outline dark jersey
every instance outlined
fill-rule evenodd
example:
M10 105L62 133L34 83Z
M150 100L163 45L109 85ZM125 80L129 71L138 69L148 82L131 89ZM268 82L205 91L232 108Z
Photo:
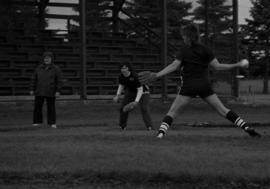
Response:
M142 86L143 86L143 92L147 92L149 91L149 87L147 85L143 85L139 82L138 76L135 72L131 72L131 74L127 77L125 77L122 73L119 77L119 84L123 85L125 89L129 89L128 90L133 92L137 92L137 88L141 87Z
M210 49L205 46L201 44L198 43L191 46L192 47L187 46L183 46L176 57L176 59L181 60L182 64L182 75L183 81L188 80L199 79L203 79L208 80L208 64L215 58L214 55Z
M52 64L48 66L43 65L45 64L40 64L36 69L33 75L31 85L31 90L33 90L34 91L36 96L46 96L50 97L55 95L56 92L60 92L60 90L62 86L62 76L60 68L56 65Z

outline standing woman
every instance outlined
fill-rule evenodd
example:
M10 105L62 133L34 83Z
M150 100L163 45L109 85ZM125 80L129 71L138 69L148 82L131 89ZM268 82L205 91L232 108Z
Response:
M211 106L222 116L241 128L251 136L254 137L260 137L260 134L255 131L254 129L247 126L246 122L233 111L225 107L212 89L211 85L208 78L208 66L210 66L217 70L229 70L235 68L244 68L248 66L248 60L243 60L234 64L221 64L210 49L199 43L199 31L196 25L191 24L182 29L182 35L184 42L184 46L180 50L174 61L169 65L157 73L147 71L139 73L139 78L142 83L146 83L151 82L174 71L181 66L182 68L182 78L183 82L182 87L162 122L157 135L158 139L163 137L171 125L179 110L189 103L191 99L197 96L201 98Z
M138 77L138 75L134 72L133 71L132 66L129 62L125 62L120 65L120 69L121 73L119 77L119 83L117 92L115 97L113 98L114 102L118 102L121 95L124 90L124 97L121 104L119 121L120 127L124 130L127 126L127 124L129 112L139 104L140 104L140 107L143 119L147 130L152 130L152 121L149 110L150 94L149 88L147 85L143 85L139 82Z
M30 94L35 96L34 106L33 119L33 126L40 126L43 122L43 115L42 111L44 102L46 99L47 109L47 124L53 128L57 128L56 123L55 99L60 96L60 91L62 84L62 76L60 68L54 64L54 57L52 52L47 51L43 53L42 59L42 63L36 68L32 78Z

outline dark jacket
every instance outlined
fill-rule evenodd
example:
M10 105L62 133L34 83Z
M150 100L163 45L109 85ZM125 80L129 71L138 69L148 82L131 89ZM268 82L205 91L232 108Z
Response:
M59 67L53 64L49 65L41 64L36 69L33 75L31 85L31 90L34 91L35 96L41 96L54 97L56 92L60 92L62 85L62 75L61 71Z

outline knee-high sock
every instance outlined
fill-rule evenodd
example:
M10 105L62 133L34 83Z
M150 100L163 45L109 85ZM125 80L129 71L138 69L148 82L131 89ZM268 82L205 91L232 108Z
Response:
M165 134L167 130L168 130L171 125L173 121L173 118L170 116L166 115L163 120L159 129L159 132L161 132Z
M237 126L243 129L246 129L247 128L246 123L243 119L234 112L230 110L226 115L226 118Z

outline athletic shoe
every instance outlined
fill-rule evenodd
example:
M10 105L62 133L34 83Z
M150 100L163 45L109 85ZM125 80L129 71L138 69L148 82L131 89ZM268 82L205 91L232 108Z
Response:
M120 130L126 130L126 127L118 126L122 129Z
M56 129L57 127L57 125L56 124L52 124L51 127L52 128Z
M252 137L261 137L261 134L260 134L253 129L254 128L246 127L244 130Z
M163 131L159 131L156 137L160 139L162 139L164 137L165 133Z
M147 127L148 132L149 131L153 130L153 128L151 127Z
M41 126L42 125L38 123L34 123L34 124L31 125L35 127Z

